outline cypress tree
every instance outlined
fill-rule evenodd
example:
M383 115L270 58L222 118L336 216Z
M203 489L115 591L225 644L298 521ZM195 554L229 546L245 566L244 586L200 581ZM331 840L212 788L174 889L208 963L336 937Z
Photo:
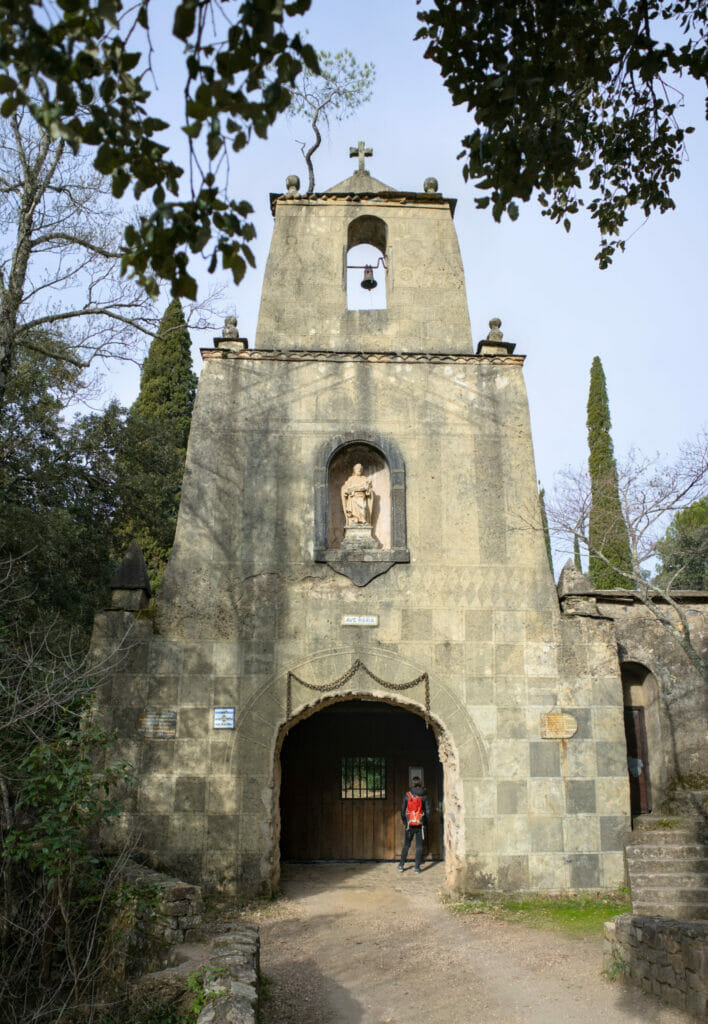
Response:
M576 568L579 572L582 572L582 566L580 550L579 538L577 534L575 534L574 537L573 553L574 559L574 564Z
M187 445L196 388L196 377L192 370L189 334L179 300L175 298L167 308L142 367L139 395L130 409L118 469L120 502L114 528L114 555L120 559L131 539L136 538L142 547L153 591L159 587L174 538Z
M545 490L540 487L539 494L539 500L541 515L542 526L544 534L546 548L550 571L552 576L554 575L549 527L545 503Z
M591 505L589 521L589 576L595 588L602 589L628 588L632 580L621 572L631 573L632 565L628 531L623 517L620 503L617 471L610 431L611 423L604 371L599 357L595 357L592 364L587 412ZM603 554L609 565L598 555Z

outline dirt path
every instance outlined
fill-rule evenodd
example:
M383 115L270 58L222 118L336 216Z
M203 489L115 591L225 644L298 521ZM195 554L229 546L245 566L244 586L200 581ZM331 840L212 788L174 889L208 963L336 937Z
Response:
M469 1024L569 1024L683 1024L693 1019L617 982L608 982L601 974L601 940L577 939L478 916L455 916L440 903L439 890L443 882L443 865L432 865L416 876L410 868L401 876L391 864L286 866L282 881L283 899L249 915L261 928L261 968L271 983L262 1024Z

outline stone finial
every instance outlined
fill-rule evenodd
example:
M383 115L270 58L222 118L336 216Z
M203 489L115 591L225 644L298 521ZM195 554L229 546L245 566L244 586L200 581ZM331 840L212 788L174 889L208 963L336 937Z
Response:
M510 343L503 340L504 335L500 328L502 321L497 317L493 317L489 322L489 331L486 338L480 341L477 348L477 355L483 355L498 356L504 353L509 355L513 354L515 347L515 343Z
M559 577L557 588L559 597L562 598L569 595L588 594L593 592L593 588L590 581L575 565L572 559L568 559L563 568Z
M225 317L224 326L222 333L222 338L227 339L238 339L239 337L237 322L237 318L232 315Z
M300 179L298 175L292 174L287 176L285 184L286 184L287 194L291 196L295 196L299 194L300 186Z
M439 185L438 180L434 177L427 177L424 182L424 193L437 193Z
M147 607L151 593L151 587L141 546L135 538L129 544L123 559L110 580L110 587L112 591L112 605L113 609L136 610Z
M497 317L490 319L489 324L490 330L487 336L487 341L493 343L501 343L503 339L503 333L500 329L501 325L501 320Z

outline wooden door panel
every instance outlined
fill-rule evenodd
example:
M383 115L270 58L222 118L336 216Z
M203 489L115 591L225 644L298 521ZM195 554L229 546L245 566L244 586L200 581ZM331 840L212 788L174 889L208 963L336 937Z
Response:
M649 767L649 754L647 741L644 706L624 706L625 731L627 746L631 811L632 815L650 813L652 808L651 789Z

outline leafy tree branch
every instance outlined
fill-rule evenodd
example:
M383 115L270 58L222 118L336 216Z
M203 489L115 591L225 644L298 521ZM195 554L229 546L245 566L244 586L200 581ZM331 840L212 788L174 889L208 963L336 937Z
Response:
M687 136L695 129L678 121L684 96L676 84L683 75L703 84L708 80L708 8L703 0L574 0L560 4L552 0L424 0L418 37L427 40L426 57L437 63L455 105L467 105L476 125L462 141L463 175L484 194L475 200L478 207L489 208L498 222L505 213L514 221L519 213L517 201L528 201L535 194L544 214L570 231L572 217L585 209L596 222L602 237L596 258L603 269L625 245L623 233L635 208L647 216L675 208L671 188L680 174Z
M119 0L76 0L56 5L13 4L0 7L0 95L0 115L7 118L24 105L52 140L63 140L76 154L81 146L91 148L94 168L108 179L114 197L122 197L130 187L136 199L147 198L151 208L125 230L123 266L154 298L160 278L171 282L173 296L196 297L196 282L187 269L190 253L207 253L210 271L220 263L239 281L254 257L248 244L254 235L249 202L227 197L218 179L231 154L238 154L254 134L263 139L276 117L289 106L290 89L303 68L317 70L315 51L290 30L289 19L308 10L311 0L244 0L240 4L218 0L182 0L175 5L171 34L184 46L184 113L182 127L189 145L187 197L179 193L184 170L158 136L168 126L150 112L153 43L150 19L156 9L151 0L129 4Z

